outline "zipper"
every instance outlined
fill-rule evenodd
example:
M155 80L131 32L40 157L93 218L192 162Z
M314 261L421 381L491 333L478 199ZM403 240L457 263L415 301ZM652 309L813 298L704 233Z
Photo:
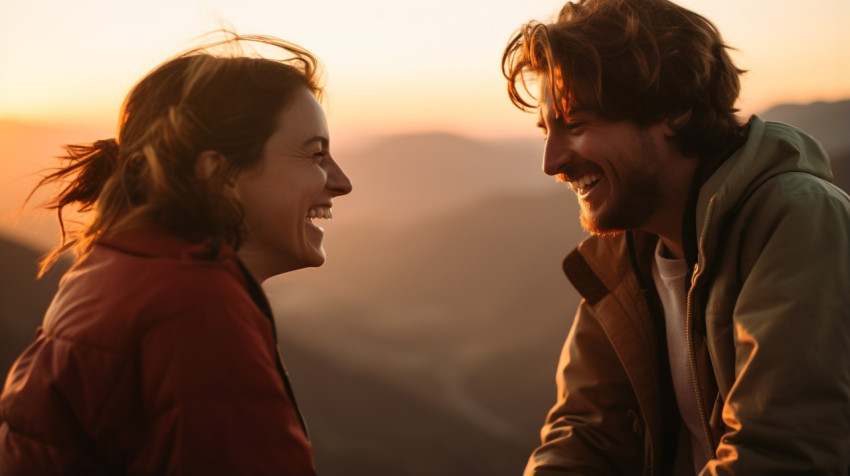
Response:
M297 403L290 379L289 374L284 365L279 345L275 344L275 349L277 360L276 365L285 387L286 392L291 402L302 429L303 430L308 441L310 440L310 435L307 427L305 418Z
M276 325L270 305L261 286L253 277L241 260L237 259L236 262L243 273L249 295L256 306L263 316L267 319L270 324L276 359L276 368L283 382L286 391L298 420L308 442L310 437L305 418L298 405L293 391L289 374L284 364L281 352L276 329Z
M699 262L696 262L694 267L690 286L687 293L686 304L686 315L687 349L692 380L697 401L697 405L704 434L705 435L711 459L715 457L716 451L709 425L707 412L705 406L698 372L694 346L694 319L693 298L700 269ZM703 225L702 232L698 241L698 246L701 251L703 249L706 232L712 214L714 202L714 196L709 201Z
M694 387L697 404L704 435L708 444L709 454L713 456L715 453L713 438L709 426L707 413L701 390L701 385L698 376L697 370L697 365L693 341L692 296L694 292L694 285L699 268L697 263L694 268L694 276L692 279L692 283L687 295L686 310L687 348L692 380Z

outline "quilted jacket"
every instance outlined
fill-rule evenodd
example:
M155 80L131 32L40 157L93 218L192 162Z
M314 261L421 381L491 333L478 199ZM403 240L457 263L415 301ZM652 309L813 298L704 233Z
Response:
M104 238L65 275L32 345L18 358L7 377L0 402L0 474L270 474L311 475L315 473L311 448L277 351L272 315L261 289L240 264L232 249L212 238L191 242L154 229L135 229Z

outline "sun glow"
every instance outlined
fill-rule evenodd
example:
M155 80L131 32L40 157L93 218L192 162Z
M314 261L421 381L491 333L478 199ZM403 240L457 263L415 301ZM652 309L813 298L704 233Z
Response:
M338 129L374 134L437 129L489 136L533 134L528 117L509 106L499 66L501 51L512 31L528 19L549 19L563 3L559 0L538 0L530 2L438 1L421 2L325 1L290 3L259 1L211 0L180 0L169 2L80 0L69 2L54 0L13 1L0 2L0 118L36 121L106 122L115 120L124 95L143 74L167 57L188 46L194 37L226 25L240 32L272 34L303 45L321 57L327 66L330 121ZM781 101L832 100L850 96L850 32L844 27L850 20L850 3L843 0L813 0L801 12L799 3L782 0L720 1L686 0L680 2L714 20L729 43L738 49L736 59L747 70L740 107L746 112L754 112Z

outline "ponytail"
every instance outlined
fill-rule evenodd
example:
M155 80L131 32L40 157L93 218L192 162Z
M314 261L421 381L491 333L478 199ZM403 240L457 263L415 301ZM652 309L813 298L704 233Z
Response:
M66 206L77 204L77 212L90 212L106 184L116 173L119 167L120 148L115 138L97 141L90 145L81 145L71 144L64 147L66 155L60 157L67 165L42 178L27 198L28 201L37 190L49 184L62 183L59 193L45 205L47 209L56 210L60 227L61 243L46 255L39 264L39 277L49 270L61 254L73 247L84 245L90 241L81 231L70 231L66 229L63 214Z

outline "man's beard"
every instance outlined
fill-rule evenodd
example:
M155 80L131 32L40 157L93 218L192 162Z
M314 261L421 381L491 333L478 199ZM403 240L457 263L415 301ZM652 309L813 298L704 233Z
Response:
M642 180L638 182L630 181L624 189L618 190L612 201L594 215L590 214L586 202L579 200L580 210L580 221L583 228L591 233L600 235L615 234L628 230L639 228L646 223L658 207L659 197L658 183Z
M581 225L586 230L595 234L615 234L628 230L637 229L644 225L661 206L662 194L661 172L653 162L658 155L656 148L647 138L642 144L639 153L642 158L639 164L633 165L620 176L616 188L613 182L614 177L608 176L608 190L610 201L597 211L595 215L590 213L587 202L579 199Z

